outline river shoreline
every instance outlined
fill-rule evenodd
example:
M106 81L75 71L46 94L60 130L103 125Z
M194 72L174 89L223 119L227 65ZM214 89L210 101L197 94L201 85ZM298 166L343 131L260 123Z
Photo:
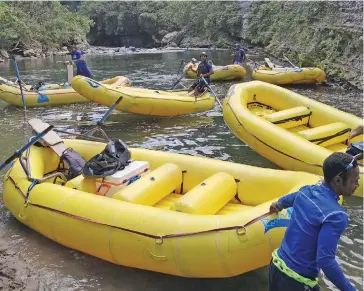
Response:
M9 249L9 245L5 243L1 237L0 244L0 290L19 290L34 291L38 291L45 290L41 286L39 280L34 277L37 276L37 272L32 270L30 265L13 250Z
M193 290L242 290L248 286L251 290L262 291L267 290L267 267L233 279L205 280L177 278L118 266L64 247L22 224L8 211L0 197L0 290L96 290L144 290L152 288L160 290L182 289ZM142 116L114 112L105 124L105 129L109 136L120 138L131 146L164 151L178 152L184 154L197 155L268 168L276 168L270 162L247 147L230 132L223 121L221 109L216 105L210 112L178 118L146 118ZM185 48L172 48L180 52L166 55L155 53L138 55L131 58L105 55L93 56L91 52L86 58L91 68L95 68L100 79L117 74L129 74L137 86L150 88L155 84L158 88L165 84L172 84ZM27 109L27 119L36 117L67 130L74 129L78 132L86 132L105 114L107 107L85 103L55 107ZM351 197L343 203L350 217L348 229L340 243L339 252L340 264L344 267L344 272L356 280L358 291L363 285L359 272L362 268L362 201ZM327 88L301 85L290 89L298 93L355 115L361 116L362 94L339 90L334 87ZM31 134L23 125L24 113L22 108L14 108L3 104L0 122L4 125L0 130L3 141L0 160L4 160L26 141L25 133ZM60 57L56 56L50 59L29 60L19 63L21 76L32 84L40 75L47 80L64 80L64 73L55 61L70 59L70 56ZM229 63L231 59L228 51L211 51L217 64ZM229 88L234 82L213 83L217 96L224 96ZM12 63L0 67L0 75L7 78L15 78ZM248 55L254 60L261 60L266 56L275 62L275 58L249 48ZM187 54L188 58L198 56L201 50L208 52L206 48L197 48ZM246 66L254 67L253 61L247 61ZM2 191L2 184L0 180L0 194Z
M188 48L184 47L172 47L168 46L156 48L146 48L124 47L115 47L93 46L89 46L87 49L83 50L87 55L117 55L144 54L154 54L174 52L183 52ZM248 60L246 62L253 70L255 66L255 62L249 60L249 58L263 55L271 59L275 63L282 66L292 66L282 57L274 56L266 52L263 47L249 45L247 47L247 56ZM350 90L361 91L362 89L355 86L346 80L338 76L329 76L323 86L343 87L346 90ZM70 55L70 53L64 49L59 51L49 52L43 52L35 56L26 57L19 54L14 56L16 60L27 59L52 58L54 56L63 56ZM206 51L207 53L211 52L212 56L214 51L228 51L232 49L211 47L211 49L204 47L192 47L187 49L190 51Z

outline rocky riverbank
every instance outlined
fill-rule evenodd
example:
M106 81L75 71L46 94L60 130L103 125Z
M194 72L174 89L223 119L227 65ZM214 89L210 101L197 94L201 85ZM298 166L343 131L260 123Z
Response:
M285 54L300 66L318 66L324 70L328 78L335 79L341 82L347 82L361 90L363 85L363 1L330 1L326 2L320 1L297 2L257 1L244 1L239 3L244 18L241 37L253 44L263 46L266 52L278 58Z
M171 46L167 46L155 48L137 48L133 46L127 47L115 47L95 46L91 46L88 44L79 45L87 55L118 55L141 54L165 53L178 51L182 52L186 50L186 47ZM246 64L254 69L256 65L255 61L250 60L249 57L261 57L263 56L268 57L276 64L284 66L290 66L284 58L283 55L272 54L263 47L246 44L244 46L247 51L248 58ZM16 59L27 58L42 58L56 56L62 56L70 54L66 46L60 49L62 50L48 51L43 52L41 51L31 49L22 53L22 54L15 55ZM327 83L324 85L331 86L336 86L343 87L350 90L358 90L358 88L343 78L337 75L329 74L327 78ZM200 51L207 50L206 47L188 47L189 51ZM210 47L211 51L225 51L231 49L224 48ZM9 59L9 56L6 51L0 51L0 56L2 55Z
M137 48L133 46L127 47L114 47L96 46L84 45L81 49L88 55L120 55L131 54L160 53L164 53L180 51L185 51L186 47L167 46L155 48ZM70 54L66 46L60 49L62 50L48 51L43 51L35 49L30 49L18 54L15 54L16 58L37 58L48 57L56 55L66 55ZM264 51L260 47L248 46L249 54L260 54ZM0 52L0 56L2 56L2 61L10 58L9 54L5 51L1 50ZM188 47L189 51L199 50L197 51L207 50L206 48L202 47ZM211 47L210 49L213 51L221 51L228 50L230 49L224 48Z

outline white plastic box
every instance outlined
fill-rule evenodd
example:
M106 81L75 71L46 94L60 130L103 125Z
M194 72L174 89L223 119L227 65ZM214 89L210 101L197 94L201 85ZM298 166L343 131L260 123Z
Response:
M149 172L150 172L149 163L145 161L133 161L126 166L124 170L117 172L111 176L107 176L103 178L96 179L96 190L97 190L96 194L103 196L112 197L115 193L124 188L144 175Z

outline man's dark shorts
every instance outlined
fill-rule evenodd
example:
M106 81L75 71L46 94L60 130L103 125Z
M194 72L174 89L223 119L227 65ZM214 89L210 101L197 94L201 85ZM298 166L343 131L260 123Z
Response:
M200 79L196 80L192 85L191 88L193 89L197 88L200 93L204 92L204 91L206 87L206 85L204 81ZM207 83L210 83L209 80L206 79Z
M269 268L269 291L319 291L321 290L318 284L316 286L312 288L297 281L288 276L279 270L271 261Z

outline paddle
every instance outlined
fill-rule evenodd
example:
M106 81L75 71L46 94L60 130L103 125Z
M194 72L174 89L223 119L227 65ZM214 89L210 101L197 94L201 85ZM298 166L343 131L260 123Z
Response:
M31 146L34 144L41 138L51 130L53 129L53 125L51 125L48 127L30 140L29 142L20 149L18 150L4 162L0 165L0 170L1 170L7 165L15 159L21 156L21 154Z
M183 64L184 64L188 49L189 49L189 46L187 46L186 50L185 50L183 55L183 59L181 59L180 65L178 70L177 73L177 77L180 73L181 68L182 69Z
M209 85L206 80L202 75L201 78L203 80L207 87L218 102L221 108L223 108L223 107L220 101L215 93Z
M208 52L210 56L211 64L213 64L212 58L213 60L212 53L209 45L208 50Z
M295 66L284 54L284 58L295 68L300 68L296 66Z
M106 134L101 127L104 123L107 118L109 117L112 112L121 101L123 98L124 97L120 96L117 101L113 104L105 114L97 123L96 127L86 132L86 136L90 137L91 136L96 132L99 131L103 134L108 141L110 140Z
M177 72L177 78L178 76L179 75L183 65L184 64L188 49L189 49L189 47L188 45L185 51L184 50L183 58L181 60L179 68ZM172 86L170 90L173 90L178 84L182 79L183 78L186 76L186 72L184 72Z
M84 134L77 133L71 132L66 131L57 129L53 129L53 131L60 133L68 134L71 135L78 136L91 139L92 140L98 141L102 142L109 141L108 139L100 138L92 136L88 136Z
M170 90L176 89L175 88L180 82L187 74L185 71L172 86Z
M17 63L14 56L12 56L13 65L16 72L17 78L17 82L18 82L21 95L22 99L23 106L25 111L26 111L26 104L24 96L23 89L21 83L22 82L21 79L19 72Z
M66 65L67 73L67 79L68 85L71 85L72 80L73 76L73 61L69 60L71 61L58 61L55 63L62 63Z

